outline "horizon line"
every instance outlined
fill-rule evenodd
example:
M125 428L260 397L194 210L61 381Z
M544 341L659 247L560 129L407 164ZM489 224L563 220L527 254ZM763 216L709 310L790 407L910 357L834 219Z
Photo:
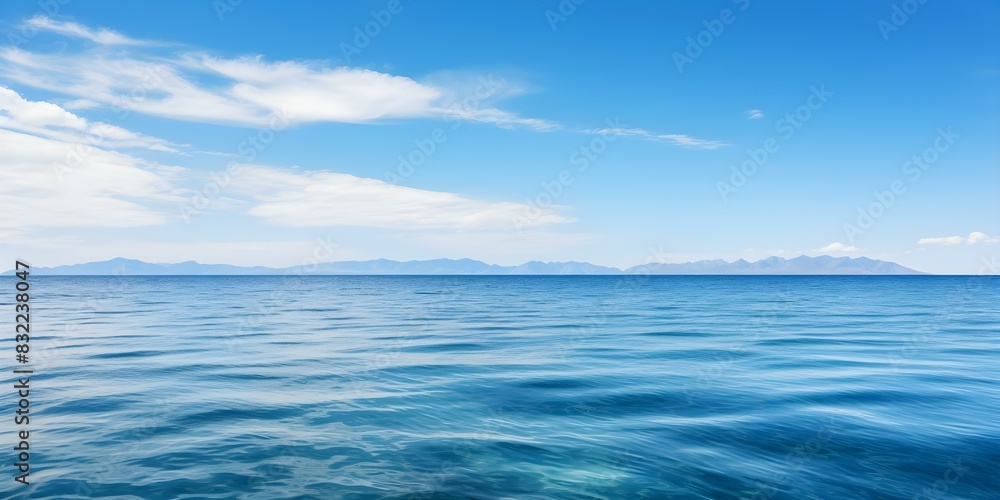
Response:
M697 260L680 262L649 262L623 268L592 263L587 261L550 261L534 260L512 265L493 264L467 257L459 258L412 259L406 261L382 258L305 263L291 266L275 267L260 265L242 265L223 263L204 263L193 260L169 263L152 262L124 257L116 257L105 260L58 265L49 267L37 267L48 271L63 268L111 263L115 261L126 261L155 266L176 266L186 264L200 266L223 266L245 270L257 269L271 271L295 270L307 267L342 264L362 264L382 261L400 264L424 263L437 261L458 262L467 261L494 268L516 268L534 264L550 265L571 264L592 266L623 274L639 274L630 271L645 268L655 268L659 266L680 266L704 263L722 263L729 265L740 263L755 264L774 259L784 262L805 258L810 261L822 258L847 261L866 260L872 262L889 264L900 267L913 273L884 273L894 275L913 274L933 274L914 269L895 262L872 258L865 256L834 256L827 254L813 256L802 254L789 258L773 255L752 261L742 258L730 261L722 258ZM357 276L361 275L380 276L440 275L463 276L479 276L485 273L468 274L464 273L373 273L369 272L345 273L325 273L318 270L298 274ZM663 274L720 276L743 275L758 275L762 273L742 273L735 270L729 273L704 273L692 272ZM599 273L533 273L515 274L524 276L533 275L593 276L603 274ZM230 273L218 274L206 273L204 274L168 274L175 276L209 276L214 275L255 276L260 274L249 273L245 274ZM763 273L766 275L845 275L845 273L824 273ZM80 276L105 276L108 274L68 274ZM164 274L134 274L131 276L156 276ZM883 273L853 274L854 275L882 275ZM954 276L975 276L971 274L954 274ZM0 274L9 274L16 270L7 270Z

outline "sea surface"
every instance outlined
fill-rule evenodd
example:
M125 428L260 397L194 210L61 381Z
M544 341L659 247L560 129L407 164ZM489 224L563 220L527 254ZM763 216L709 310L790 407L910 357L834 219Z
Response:
M31 486L14 483L14 388L0 389L2 443L0 497L44 499L100 498L537 499L655 499L664 498L833 499L1000 498L1000 278L915 276L895 277L532 276L342 277L330 276L180 277L31 277ZM13 326L14 281L0 279L0 302ZM9 382L15 367L12 333L0 343L0 352Z

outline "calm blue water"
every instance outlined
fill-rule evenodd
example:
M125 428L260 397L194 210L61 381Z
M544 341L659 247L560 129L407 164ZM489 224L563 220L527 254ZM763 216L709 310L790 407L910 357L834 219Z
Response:
M25 489L13 483L12 422L5 416L0 496L8 498L590 498L1000 498L1000 278L963 277L32 277L32 300L32 485ZM10 387L0 393L3 415L11 415L15 403ZM13 344L5 335L0 352L10 375ZM3 309L11 304L13 283L4 278Z

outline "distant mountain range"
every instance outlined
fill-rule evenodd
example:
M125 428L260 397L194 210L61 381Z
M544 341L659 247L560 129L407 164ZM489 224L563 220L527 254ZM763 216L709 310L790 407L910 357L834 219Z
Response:
M312 266L299 266L287 268L245 267L220 264L202 264L192 261L173 264L157 264L122 258L105 261L48 268L42 267L32 268L32 273L38 275L269 275L296 274L335 275L607 275L630 274L687 275L893 275L926 274L894 263L866 258L834 257L824 255L815 257L801 256L790 259L771 257L754 262L741 259L734 262L719 259L673 264L655 263L632 267L624 270L581 262L545 262L533 261L517 266L492 265L469 259L441 259L403 262L384 259L325 263Z

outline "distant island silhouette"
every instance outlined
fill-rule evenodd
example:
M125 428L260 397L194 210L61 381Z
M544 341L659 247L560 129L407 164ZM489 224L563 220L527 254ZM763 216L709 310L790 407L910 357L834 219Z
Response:
M413 261L376 260L331 262L280 268L272 268L259 266L245 267L222 264L203 264L193 261L170 264L150 263L138 260L119 258L104 261L53 267L32 267L32 273L36 275L269 275L296 274L323 275L617 275L640 274L669 275L918 275L927 274L895 263L867 258L835 257L824 255L813 257L803 256L787 259L775 256L751 262L742 259L732 262L719 259L680 263L652 263L622 269L581 262L548 262L532 261L516 266L493 265L470 259L440 259ZM2 274L12 274L12 270Z

